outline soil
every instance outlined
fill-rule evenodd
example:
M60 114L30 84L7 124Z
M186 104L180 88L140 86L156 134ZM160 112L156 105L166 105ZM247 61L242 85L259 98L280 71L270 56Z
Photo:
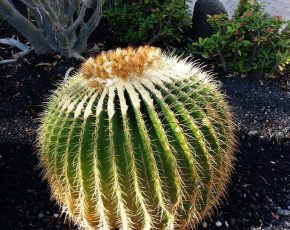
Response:
M57 83L62 79L66 72L71 67L79 68L79 61L59 59L55 56L43 56L39 57L31 53L26 59L14 64L5 65L0 67L1 74L0 83L0 143L32 143L35 137L35 131L37 127L37 116L42 110L41 106L49 94L50 91L55 88Z
M216 76L223 84L223 89L233 109L238 126L238 135L240 143L235 170L224 203L210 219L205 220L197 229L266 229L275 229L279 230L290 229L290 142L290 95L287 80L280 84L269 81L262 82L258 79L252 78L228 78ZM42 110L42 104L50 93L63 78L67 70L71 67L78 68L81 62L74 60L66 60L53 53L41 56L32 53L16 63L5 65L0 65L0 187L1 194L0 203L0 229L76 229L61 216L58 206L50 199L50 193L46 183L41 181L40 171L36 168L38 163L33 144L35 140L38 123L37 119ZM100 31L96 31L90 41L89 48L96 44L98 48L94 53L117 45L114 41L105 39ZM17 51L14 49L4 48L0 46L0 57L7 58ZM0 25L0 35L3 31L10 37L15 32ZM88 51L86 56L92 55ZM100 30L104 30L105 25Z
M51 91L56 88L56 84L63 79L67 70L72 67L76 70L80 67L81 61L72 59L66 59L52 52L46 55L38 56L33 52L14 63L2 65L0 63L0 143L27 143L31 144L35 138L35 131L37 128L37 120L38 114L42 111L41 106ZM88 48L84 54L85 59L102 51L126 45L117 42L110 33L106 21L102 20L95 32L91 36L88 44ZM11 37L18 38L23 42L22 37L18 32L14 30L4 21L0 23L0 35L5 34L6 38ZM0 59L8 59L20 50L9 47L0 44ZM22 9L20 4L18 8Z
M67 60L55 55L37 56L31 53L28 57L16 63L0 66L1 77L0 80L0 143L14 142L31 144L35 138L35 131L38 125L37 120L38 115L42 110L41 106L56 84L62 80L66 72L69 68L74 67L76 71L80 67L80 62L75 60ZM280 84L272 80L262 81L254 76L245 78L216 76L216 79L221 81L222 89L232 107L238 130L247 133L251 136L256 136L262 139L277 141L277 142L290 141L290 84L290 74L288 75L289 81L286 77Z
M245 139L241 138L239 150L236 155L237 159L234 172L231 183L228 188L228 195L223 199L223 203L213 216L211 220L207 219L199 227L200 230L205 229L215 230L221 229L231 229L235 230L252 229L272 229L283 230L290 229L290 216L278 214L281 213L287 214L290 204L290 145L277 145L267 142L260 142L256 139ZM50 193L46 183L41 181L40 171L36 168L38 162L36 154L33 154L33 148L31 145L11 144L0 144L0 178L1 182L0 217L0 229L40 229L77 229L65 221L59 210L58 206L50 198ZM223 225L218 227L219 223Z
M227 190L228 194L224 200L223 203L211 220L208 220L203 223L200 229L207 223L207 229L249 229L256 230L260 229L271 230L269 229L284 230L289 229L290 215L286 216L280 215L282 211L289 210L290 200L290 174L289 170L290 162L290 145L281 145L258 140L257 138L251 138L243 136L240 140L239 152L236 153L237 160L235 166L235 171L232 177L232 181ZM220 221L222 226L218 227Z
M234 113L237 126L240 131L248 133L251 136L258 136L260 139L271 140L278 142L285 141L290 141L290 84L290 71L283 80L279 81L267 80L269 81L263 81L255 76L249 76L245 78L229 77L219 77L223 84L223 88Z
M56 56L37 56L33 54L16 64L1 66L0 91L0 161L1 191L2 197L0 201L0 229L74 229L69 223L65 223L64 218L60 215L58 206L50 199L50 194L46 182L41 182L40 172L36 168L38 162L37 157L33 152L33 143L35 139L38 115L42 110L43 101L63 78L67 69L73 66L77 68L80 63L76 61L60 59ZM259 82L253 79L223 78L223 87L230 103L241 121L239 136L240 140L240 146L237 155L236 171L232 178L232 182L228 190L228 196L224 199L224 203L213 216L211 220L206 220L198 229L253 229L261 226L265 229L289 229L290 217L277 214L279 209L286 210L290 204L290 145L285 142L277 144L270 143L268 138L263 140L257 135L244 139L243 133L247 136L247 131L253 127L261 131L265 125L265 117L273 123L273 127L279 127L282 118L289 116L289 103L279 99L282 93L284 98L289 101L288 91L282 91L280 87L274 84L268 84L258 87ZM275 108L268 118L260 109L270 103ZM274 94L269 96L269 86ZM258 122L252 122L255 117ZM222 224L221 228L216 226Z

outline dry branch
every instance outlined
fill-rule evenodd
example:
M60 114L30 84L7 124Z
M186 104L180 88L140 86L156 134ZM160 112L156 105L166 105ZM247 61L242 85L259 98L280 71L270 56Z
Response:
M60 1L56 0L20 0L27 8L32 15L28 18L21 14L9 0L0 0L0 15L26 38L36 53L40 54L52 50L57 52L66 57L82 58L81 54L84 52L89 37L98 25L102 16L102 10L105 0L64 0ZM35 19L36 23L31 22L31 18ZM87 8L91 8L90 13L88 12ZM89 20L84 21L85 17Z
M17 48L21 50L21 52L19 52L13 55L13 59L5 59L0 61L0 64L4 64L11 63L17 61L17 59L26 55L31 51L31 48L28 46L27 46L19 41L13 38L8 38L4 39L0 39L0 44L11 46Z

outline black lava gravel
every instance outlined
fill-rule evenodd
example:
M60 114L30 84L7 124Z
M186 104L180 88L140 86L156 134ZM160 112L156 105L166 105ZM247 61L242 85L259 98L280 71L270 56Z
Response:
M255 78L228 78L220 77L223 84L223 89L233 110L238 127L238 136L240 143L235 170L224 203L217 210L211 219L206 219L197 229L226 229L241 230L245 229L256 230L290 230L290 116L290 91L287 83L279 85L271 81L262 82ZM0 195L0 230L21 229L76 229L68 223L60 213L59 208L50 198L50 194L46 182L42 182L39 170L36 169L37 163L37 155L32 153L38 124L37 118L42 109L43 102L50 92L63 77L70 67L78 68L81 62L62 59L54 54L39 57L31 53L26 59L10 65L0 66Z
M224 198L221 206L210 219L205 220L198 229L222 230L227 229L239 230L248 229L270 229L284 230L289 229L290 217L290 174L289 170L290 166L290 145L283 144L278 145L270 143L260 142L256 139L244 139L241 137L239 150L237 153L237 159L231 183L228 188L228 195ZM13 229L76 229L66 221L65 221L54 201L50 201L50 194L46 182L42 182L40 172L36 167L38 163L36 154L34 154L31 145L0 144L0 179L1 183L0 214L0 229L6 230Z
M273 80L271 81L261 81L255 76L249 76L245 78L240 78L234 77L228 78L222 77L218 78L222 81L224 90L230 104L232 106L238 128L240 130L247 133L251 136L257 136L262 139L271 140L278 142L286 141L290 141L290 74L286 74L285 78L283 83L279 84Z

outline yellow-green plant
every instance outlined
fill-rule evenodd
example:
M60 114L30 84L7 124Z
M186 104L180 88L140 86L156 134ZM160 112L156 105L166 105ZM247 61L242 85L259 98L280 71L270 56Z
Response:
M80 72L62 83L49 100L42 119L39 135L40 158L45 177L49 183L54 197L65 213L78 225L86 229L181 229L195 225L217 205L224 192L232 166L234 141L232 118L223 96L209 74L202 71L190 62L161 52L158 48L148 47L141 47L137 49L130 48L111 51L89 59L82 65Z

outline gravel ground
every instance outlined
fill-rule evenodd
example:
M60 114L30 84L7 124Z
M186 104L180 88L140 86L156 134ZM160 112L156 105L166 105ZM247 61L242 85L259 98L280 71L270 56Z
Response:
M198 228L214 230L220 229L249 230L290 230L290 132L290 87L287 83L287 78L281 85L272 81L261 82L254 76L241 79L235 77L229 78L216 76L223 84L222 89L228 97L229 104L232 106L239 132L240 144L234 173L224 202L212 217L204 221ZM76 61L61 59L56 55L50 55L38 57L31 53L26 59L11 65L0 66L1 77L0 82L0 187L1 194L0 205L0 229L6 230L15 229L76 229L62 217L58 207L50 198L50 193L46 183L41 181L40 172L36 170L37 158L33 151L33 145L38 124L37 117L42 110L42 104L49 93L63 77L67 69L73 66L77 68L80 63ZM5 50L4 56L10 56L11 50Z
M205 220L198 229L221 230L225 229L242 230L246 229L253 230L290 230L290 132L290 87L285 79L284 84L278 84L272 81L262 82L253 76L246 78L233 78L218 77L223 84L223 89L233 110L238 128L238 136L240 143L235 170L224 203L210 219ZM76 229L66 222L54 202L50 200L50 195L46 182L41 182L40 171L36 170L37 158L33 151L33 145L38 124L37 117L42 110L42 104L49 93L63 77L67 69L73 66L78 68L80 62L62 59L55 55L43 56L39 57L32 54L25 59L12 65L0 66L0 182L1 197L0 202L0 230L21 229ZM0 57L10 57L14 50L0 48ZM0 29L0 34L4 31Z
M262 83L254 78L227 78L219 77L223 84L223 90L226 94L236 116L236 121L238 125L240 143L235 170L224 203L210 219L205 220L198 229L222 230L226 229L241 230L245 229L254 230L283 230L290 229L290 143L289 139L290 115L290 96L287 84L279 84L270 81ZM35 131L37 127L37 116L42 110L41 105L51 90L55 88L55 83L62 79L67 69L72 66L78 67L80 62L73 62L48 56L41 58L31 55L27 60L10 66L0 67L2 74L0 81L0 176L1 183L0 216L0 229L75 229L72 225L66 222L54 202L50 200L50 194L47 187L46 182L41 183L40 172L36 169L37 161L32 145L35 139ZM44 65L37 65L40 63L47 63ZM278 134L283 131L283 135Z
M254 138L249 139L240 135L240 147L237 156L235 171L232 176L232 180L228 188L228 193L222 203L211 219L206 219L198 228L198 230L277 230L290 230L290 174L289 170L290 166L290 145L283 144L278 145L267 142L261 142ZM13 229L18 230L45 230L43 229L55 230L76 229L73 225L65 221L54 201L50 201L50 194L46 182L41 182L40 172L36 169L37 161L36 154L32 154L33 150L31 145L9 144L0 144L0 176L1 184L0 215L0 229L7 230Z
M223 229L234 229L238 230L242 229L257 230L283 230L290 229L289 222L290 224L290 176L289 171L290 149L290 145L276 145L272 143L261 141L255 138L251 138L243 136L240 140L240 146L235 167L235 172L232 177L232 181L228 189L228 194L224 200L224 203L218 210L211 220L207 220L201 225L200 229L209 229L214 230Z
M42 104L50 93L51 90L55 88L55 84L61 80L69 68L73 66L77 67L80 62L62 60L48 56L44 56L40 59L35 55L32 54L25 60L16 64L10 65L0 66L0 71L2 75L0 79L0 143L16 143L31 144L35 139L38 124L37 121L38 115L42 110Z
M222 82L225 93L228 97L228 100L233 109L238 130L245 132L250 136L257 136L262 139L280 142L285 141L290 141L290 86L286 82L283 86L279 85L274 81L263 82L253 76L250 76L246 78L237 78L233 77L229 78L220 78ZM288 75L288 79L290 79L290 75Z
M51 89L55 88L54 84L62 79L65 74L66 70L72 66L78 67L80 62L74 62L63 60L59 60L49 57L44 57L41 61L32 55L28 62L23 62L16 65L0 67L0 71L4 72L0 80L0 143L20 143L32 144L35 138L37 127L37 116L42 110L41 106ZM257 136L262 139L280 142L285 141L290 141L290 86L285 79L284 84L278 84L274 81L261 81L254 76L246 78L230 77L216 77L223 83L223 90L227 96L230 105L232 106L238 130L239 130L251 136ZM43 66L38 66L40 63L47 63ZM33 70L31 72L31 66L36 66ZM48 65L55 65L50 67ZM290 74L288 78L290 81Z

